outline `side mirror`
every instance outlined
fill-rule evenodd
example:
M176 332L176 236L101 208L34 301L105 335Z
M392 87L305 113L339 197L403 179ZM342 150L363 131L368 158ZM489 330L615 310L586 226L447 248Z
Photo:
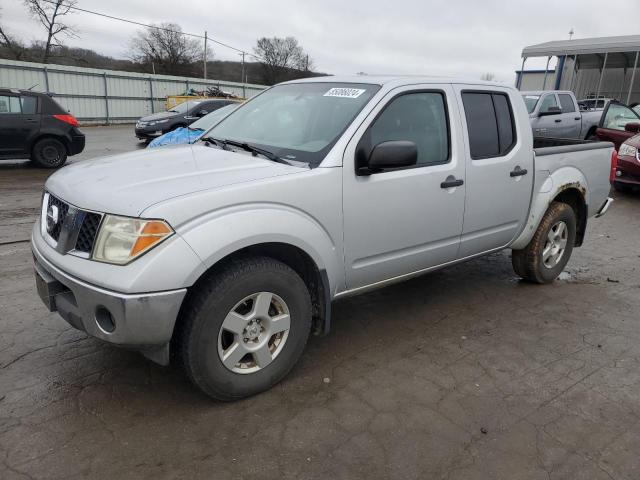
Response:
M636 122L630 122L625 125L625 131L633 133L640 133L640 123Z
M208 111L203 109L198 112L197 116L202 117L208 114L209 113Z
M561 108L557 106L550 106L546 111L542 112L539 113L539 116L557 115L562 113Z
M367 166L360 169L359 174L366 175L388 169L394 169L412 166L416 164L418 156L417 147L415 143L410 141L398 140L400 141L391 141L383 142L375 146L371 152L368 159Z

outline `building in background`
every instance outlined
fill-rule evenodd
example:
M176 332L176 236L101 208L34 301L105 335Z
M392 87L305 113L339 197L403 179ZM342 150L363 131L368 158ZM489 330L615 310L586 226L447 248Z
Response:
M558 41L553 41L525 47L522 52L522 68L516 72L516 86L521 90L538 90L549 89L573 91L578 98L590 98L601 97L617 99L626 103L640 102L640 35L577 39ZM547 69L525 71L526 60L535 57L547 57ZM557 57L556 68L550 71L549 66L553 57Z

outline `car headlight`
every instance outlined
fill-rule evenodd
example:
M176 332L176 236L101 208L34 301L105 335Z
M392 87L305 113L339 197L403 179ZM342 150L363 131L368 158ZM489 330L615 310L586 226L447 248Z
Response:
M160 243L174 233L173 229L164 220L150 220L117 216L106 214L100 227L92 257L94 260L121 265L128 263Z
M635 157L637 153L637 148L631 145L627 144L622 144L620 147L619 151L619 155L622 155Z
M150 122L147 124L150 126L158 124L162 124L168 122L168 119L163 119L165 120L158 120Z

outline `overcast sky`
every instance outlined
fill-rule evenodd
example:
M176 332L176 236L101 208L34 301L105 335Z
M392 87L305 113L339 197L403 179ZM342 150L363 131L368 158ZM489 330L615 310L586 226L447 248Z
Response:
M573 27L575 38L640 34L638 18L640 0L606 0L606 9L602 0L324 0L237 0L224 2L208 0L79 0L79 7L145 23L176 22L185 32L202 33L207 30L210 37L251 52L256 39L263 36L295 36L311 57L318 71L337 74L370 73L404 73L464 76L477 78L485 72L493 73L499 81L513 82L515 70L520 67L520 54L524 46L552 40L567 39L569 30ZM127 42L139 27L84 13L75 13L70 20L78 28L80 38L66 40L67 45L89 48L114 57L127 57ZM41 28L30 18L21 0L0 0L3 25L13 34L27 41L44 38ZM214 45L214 56L218 59L238 59L236 52ZM545 66L543 61L527 63L528 67Z

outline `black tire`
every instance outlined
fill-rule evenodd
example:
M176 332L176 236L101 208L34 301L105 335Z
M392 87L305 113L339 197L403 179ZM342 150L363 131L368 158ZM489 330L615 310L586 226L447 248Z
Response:
M553 202L544 215L532 239L524 249L512 251L512 263L515 273L527 281L541 284L550 283L557 278L563 270L570 258L576 238L576 216L574 210L567 204L559 202ZM566 245L556 264L552 267L545 265L543 258L543 252L548 240L549 231L560 222L564 222L567 228Z
M254 395L270 388L284 378L299 359L307 343L312 321L312 311L310 295L306 285L297 273L285 264L269 257L251 257L231 262L202 283L192 292L182 313L172 346L190 380L205 393L216 400L229 401ZM218 342L224 320L237 304L248 296L261 292L270 292L284 300L290 314L290 328L282 349L269 364L253 373L236 373L225 366L218 352Z
M32 149L31 160L40 167L47 168L58 168L64 165L67 159L68 152L65 146L61 141L54 138L44 138L36 142Z

